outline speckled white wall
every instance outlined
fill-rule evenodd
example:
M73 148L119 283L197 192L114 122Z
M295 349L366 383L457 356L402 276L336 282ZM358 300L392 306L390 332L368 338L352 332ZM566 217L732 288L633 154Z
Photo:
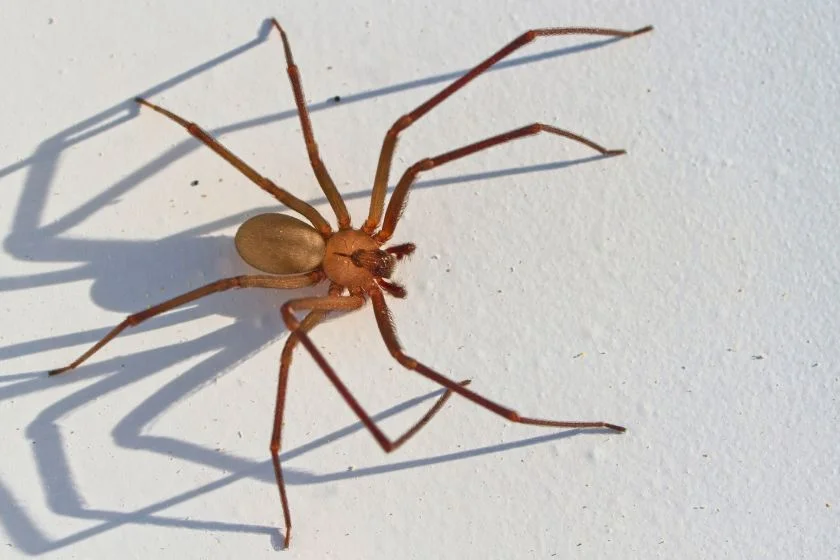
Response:
M406 448L385 456L304 352L297 355L292 374L283 454L295 527L289 558L828 558L840 556L840 451L831 430L838 422L839 210L838 3L700 0L692 3L576 1L422 3L361 1L350 2L6 3L0 23L4 101L0 106L0 427L0 558L275 558L283 523L268 452L278 359L285 331L276 309L289 295L246 291L215 296L126 333L73 374L47 380L44 371L69 362L126 315L217 278L249 271L233 251L232 234L245 217L278 208L271 199L176 126L130 102L140 94L206 127L257 169L328 215L330 209L309 168L277 37L265 23L274 15L287 29L302 76L321 153L358 223L364 218L381 138L392 122L527 28L565 25L656 26L655 33L606 44L586 38L541 38L440 106L401 136L394 175L415 161L534 121L557 125L629 154L600 160L584 147L553 137L535 137L444 166L421 176L394 240L416 242L418 251L397 273L410 295L392 305L402 341L410 353L454 379L472 378L474 390L531 416L610 421L629 427L623 436L513 425L457 397ZM420 417L438 388L398 366L385 351L369 308L320 326L313 338L360 400L393 436Z

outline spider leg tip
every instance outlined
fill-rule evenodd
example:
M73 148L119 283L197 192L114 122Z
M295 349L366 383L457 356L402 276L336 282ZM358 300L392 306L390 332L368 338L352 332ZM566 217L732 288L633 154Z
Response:
M649 25L632 32L632 36L643 34L654 30L654 26L653 25Z
M604 156L609 157L613 157L627 154L626 150L622 149L618 149L616 150L609 150L604 153Z
M289 67L294 66L294 62L289 41L287 36L284 30L276 18L272 18L272 23L279 33L281 37L283 43L284 51L286 58Z
M286 39L286 35L284 30L277 19L273 17L271 19L272 26L273 25L281 35L283 38L285 42Z
M609 429L613 430L619 433L623 433L627 430L626 429L625 427L612 424L608 423L605 423L604 426Z

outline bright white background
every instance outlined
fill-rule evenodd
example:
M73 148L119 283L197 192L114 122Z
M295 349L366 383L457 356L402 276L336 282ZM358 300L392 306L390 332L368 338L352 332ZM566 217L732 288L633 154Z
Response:
M840 555L840 448L837 444L840 286L838 157L839 4L831 1L458 2L456 8L422 2L361 0L352 2L3 3L0 124L0 438L0 557L183 558L827 558ZM527 28L559 25L656 26L655 33L605 45L591 38L548 38L526 47L408 130L400 144L394 173L420 158L537 120L568 128L630 154L607 161L564 139L538 136L449 165L422 176L394 240L417 243L417 255L398 271L410 297L393 305L402 340L412 355L525 414L563 419L608 420L629 426L624 436L516 426L457 397L409 446L385 456L306 355L296 357L289 398L284 456L295 528L291 550L279 553L281 512L267 450L283 329L276 309L288 295L258 291L221 294L128 332L74 373L48 380L44 371L66 364L128 314L220 277L249 271L232 250L232 234L245 217L278 207L227 164L167 120L130 102L141 94L206 127L255 167L328 214L306 158L277 36L265 24L278 16L290 35L324 158L360 223L382 136L393 121ZM420 416L437 389L390 360L368 309L331 321L314 338L363 403L393 436Z

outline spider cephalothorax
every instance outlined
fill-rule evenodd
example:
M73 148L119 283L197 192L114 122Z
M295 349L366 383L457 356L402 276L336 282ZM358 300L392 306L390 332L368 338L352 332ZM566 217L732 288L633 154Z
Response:
M402 298L407 294L404 287L389 280L398 261L411 254L415 247L409 243L381 248L392 236L405 207L409 189L419 174L494 146L544 132L574 140L608 157L625 153L621 150L609 150L577 134L542 123L534 123L422 160L408 167L398 182L385 210L388 179L398 135L470 81L522 46L542 36L583 34L625 38L651 31L650 26L633 31L593 28L547 28L527 31L415 109L396 120L384 137L375 175L368 216L360 229L353 229L347 208L319 155L305 103L300 77L285 33L276 20L272 22L282 37L288 72L312 169L337 219L338 231L312 206L262 176L195 124L141 98L136 101L173 120L235 167L259 187L288 208L304 216L309 224L291 216L274 213L258 215L244 222L235 236L236 249L246 262L267 274L253 274L221 279L130 316L68 366L49 372L53 376L77 367L126 328L210 294L234 288L254 287L276 289L301 288L329 280L329 295L288 300L279 307L290 334L283 348L270 449L285 520L285 545L290 544L291 518L279 456L287 384L294 347L299 343L303 345L357 417L385 452L392 452L420 430L440 409L453 392L512 422L549 427L570 428L604 428L623 433L624 427L605 422L561 421L526 417L469 389L469 380L456 382L403 353L384 294ZM354 311L370 300L376 321L388 351L403 366L442 386L447 390L412 428L396 439L388 438L347 388L307 334L332 311ZM295 315L299 311L309 312L302 320Z

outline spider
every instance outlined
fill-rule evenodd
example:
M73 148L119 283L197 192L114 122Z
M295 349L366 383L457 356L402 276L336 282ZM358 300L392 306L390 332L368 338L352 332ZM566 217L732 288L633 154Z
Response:
M406 204L409 190L419 174L494 146L543 132L564 137L585 145L606 157L624 154L624 150L609 150L578 134L541 123L530 124L414 163L402 174L385 208L385 200L391 165L399 134L465 85L515 51L539 37L561 35L592 35L626 38L652 31L652 25L632 31L597 28L547 28L528 30L409 113L396 120L384 137L374 178L368 216L360 228L353 228L344 202L319 154L304 96L299 70L294 61L288 37L276 19L271 19L282 40L286 63L311 167L337 219L338 230L334 230L318 210L262 176L197 125L140 97L134 101L171 119L289 209L303 216L309 223L285 214L270 213L257 215L242 223L235 236L235 248L244 261L266 274L250 274L221 279L127 317L71 364L48 372L52 377L78 367L125 329L200 298L234 288L296 289L329 281L328 295L288 300L279 309L290 334L282 350L270 450L285 522L284 549L290 544L292 522L279 455L281 448L284 409L293 349L301 343L351 409L385 452L393 452L420 431L455 393L512 422L554 428L602 428L624 433L623 426L600 421L559 421L522 416L514 410L490 400L467 387L471 380L455 382L403 352L385 295L406 298L406 288L390 279L397 263L415 251L413 242L383 247L392 237ZM350 312L362 308L368 299L372 302L375 319L388 351L401 365L444 387L445 391L417 423L395 440L386 436L344 384L307 334L333 311ZM306 311L301 320L295 313Z

